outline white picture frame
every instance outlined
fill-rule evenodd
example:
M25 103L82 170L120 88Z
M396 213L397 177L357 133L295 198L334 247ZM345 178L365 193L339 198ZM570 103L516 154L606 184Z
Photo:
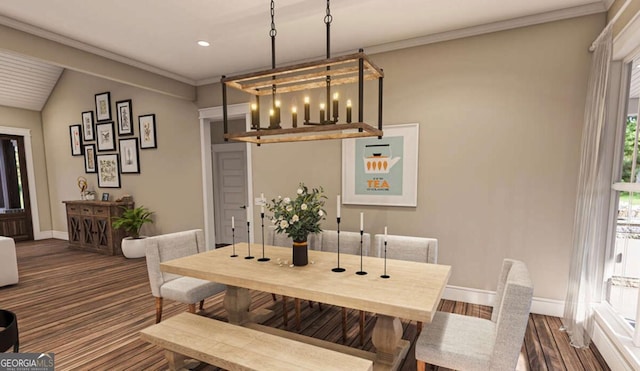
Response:
M410 124L388 125L383 128L384 136L380 139L374 137L343 139L342 144L342 203L347 204L417 207L418 152L419 142L419 127L417 123Z

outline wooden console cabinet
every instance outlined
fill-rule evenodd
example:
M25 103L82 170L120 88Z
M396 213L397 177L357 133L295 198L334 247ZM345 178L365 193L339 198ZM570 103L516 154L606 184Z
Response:
M121 242L125 235L124 231L120 230L114 230L112 227L113 218L122 215L123 210L122 207L133 208L134 202L91 201L79 201L62 201L66 206L69 240L69 247L71 248L96 252L108 255L122 255L121 246Z

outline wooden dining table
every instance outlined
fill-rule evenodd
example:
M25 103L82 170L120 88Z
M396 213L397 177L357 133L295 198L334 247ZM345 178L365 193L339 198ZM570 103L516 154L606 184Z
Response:
M402 339L402 326L399 318L418 321L428 324L434 316L451 272L451 267L447 265L402 261L355 255L340 254L340 266L345 272L332 272L337 265L337 253L309 250L309 264L305 266L292 266L292 248L265 246L263 256L263 245L252 243L250 247L254 259L245 259L249 254L249 244L239 243L234 245L161 263L161 271L227 284L224 304L230 323L252 327L269 313L254 313L249 311L251 301L250 290L256 290L370 312L377 315L376 323L372 333L372 341L377 351L370 356L374 361L374 370L396 369L406 355L410 345L408 341ZM386 264L387 278L382 278ZM265 256L269 261L258 261ZM359 271L368 273L363 275L355 273Z

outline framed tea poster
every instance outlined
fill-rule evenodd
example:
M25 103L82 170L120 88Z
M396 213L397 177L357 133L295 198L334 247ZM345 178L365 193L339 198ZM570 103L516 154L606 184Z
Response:
M93 111L82 112L82 125L83 141L91 141L95 140L94 125L94 120Z
M100 93L95 95L96 114L96 118L98 122L103 121L107 121L111 120L110 99L110 92Z
M344 204L355 204L417 207L418 144L419 138L418 124L404 124L402 125L389 125L384 128L384 136L380 139L373 137L350 139L343 139L342 144L342 198Z
M112 121L107 123L100 123L96 125L97 145L97 149L99 152L106 151L111 151L116 149L115 144L114 129L114 125Z
M96 165L96 156L95 145L93 144L86 144L88 145L84 145L84 152L85 168L85 172L88 173L95 173L97 172Z
M156 133L155 114L150 114L146 115L139 116L139 124L140 146L141 149L157 148Z
M71 155L74 156L81 156L83 153L81 134L81 125L70 125L70 133Z
M124 100L116 102L117 121L118 127L118 135L121 136L129 135L133 135L134 133L133 125L131 120L132 106L132 100Z
M140 173L139 157L138 148L138 138L131 138L129 139L120 139L119 143L120 147L120 165L121 173Z
M98 155L97 158L98 187L105 188L120 188L120 177L118 155L116 154L107 154L105 155Z

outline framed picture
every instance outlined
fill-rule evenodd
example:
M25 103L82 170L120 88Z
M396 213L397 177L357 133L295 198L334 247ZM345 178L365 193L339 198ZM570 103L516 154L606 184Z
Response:
M381 140L376 137L346 139L342 140L342 198L344 204L355 204L417 207L418 146L419 138L418 124L405 124L403 125L389 125L384 128L384 135Z
M110 194L108 193L102 193L101 200L104 201L109 201L109 198Z
M98 184L99 187L104 188L120 188L120 177L118 155L116 154L106 154L104 155L97 155Z
M96 165L96 158L95 145L93 144L87 144L85 145L84 146L84 152L85 172L88 173L95 173L97 172Z
M134 133L133 125L131 121L132 106L132 102L129 98L129 100L125 100L116 102L117 119L118 129L118 135L121 136L129 135L133 135Z
M105 92L101 93L95 95L96 113L96 118L98 122L103 121L111 121L110 100L110 92Z
M138 146L138 138L131 138L129 139L119 139L120 155L120 165L121 173L140 173L139 159Z
M149 114L145 115L139 116L139 124L140 146L141 149L157 148L156 135L156 131L155 114Z
M69 130L70 128L70 134L71 154L73 156L81 156L83 153L81 133L81 125L70 125Z
M95 140L94 125L94 120L93 111L82 112L82 125L83 141L91 141Z
M115 145L114 130L114 122L109 122L107 123L99 123L96 125L97 147L97 151L101 152L106 151L111 151L116 149Z

